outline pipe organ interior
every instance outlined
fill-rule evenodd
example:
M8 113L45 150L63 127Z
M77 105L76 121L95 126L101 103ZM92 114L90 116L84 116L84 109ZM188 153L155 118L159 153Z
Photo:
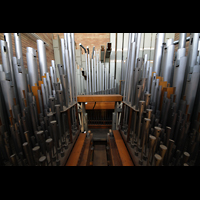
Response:
M166 38L166 33L157 33L150 37L142 33L115 33L106 46L90 48L76 43L75 33L63 33L64 38L58 38L58 50L54 51L54 57L51 61L51 66L47 66L46 45L43 40L37 39L37 49L27 46L25 58L22 53L21 33L14 33L15 46L12 46L11 33L4 33L4 40L0 40L0 49L2 61L0 65L0 165L9 166L200 166L200 80L199 33L191 33L188 38L186 33L180 33L178 42L171 38ZM145 47L145 40L151 45L150 49ZM186 56L186 42L189 43L188 52ZM26 59L27 63L25 68L23 60ZM36 61L38 55L39 67ZM12 53L15 48L15 57ZM176 52L175 48L176 44L178 48Z

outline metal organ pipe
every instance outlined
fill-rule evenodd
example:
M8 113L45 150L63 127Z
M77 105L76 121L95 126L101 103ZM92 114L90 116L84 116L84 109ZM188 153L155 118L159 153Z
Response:
M27 54L26 52L27 64L28 72L29 76L29 80L30 86L35 86L35 83L37 86L38 82L38 72L37 63L36 54L36 50L30 47L27 47Z
M45 43L41 40L37 40L37 44L38 56L39 60L40 74L41 77L44 76L45 73L48 72L47 67L46 54L46 50Z
M163 46L165 35L165 33L157 33L155 43L155 49L154 53L153 66L153 72L156 72L157 75L160 75L160 68L161 64L162 52Z

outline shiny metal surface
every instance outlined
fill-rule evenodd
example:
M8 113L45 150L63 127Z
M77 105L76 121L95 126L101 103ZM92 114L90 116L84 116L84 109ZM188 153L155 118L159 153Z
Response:
M10 114L9 109L10 111L11 109L14 116L14 112L13 108L14 102L13 100L14 96L13 91L13 87L10 86L10 82L6 80L1 80L1 85L2 91L4 98L4 99L6 106L7 115L10 116Z
M178 110L181 97L182 90L184 78L183 79L184 75L186 66L187 58L185 55L186 48L179 48L177 52L177 56L174 67L174 71L173 82L172 86L175 87L176 87L175 93L176 97L175 101L177 104L176 111Z
M163 56L161 65L160 76L162 76L164 80L165 81L166 81L172 85L172 80L173 66L173 62L174 48L173 39L168 39L165 47L163 52Z
M29 79L30 86L35 86L35 83L37 86L38 82L38 72L37 63L36 54L36 50L30 47L27 47L26 60L27 58L27 64Z
M0 41L1 49L2 63L4 72L7 73L11 73L10 65L9 56L8 51L7 42L3 40ZM10 75L10 81L11 79L11 74Z
M37 47L38 55L39 63L40 71L40 75L41 77L44 76L45 73L48 72L47 67L46 54L46 50L45 43L41 40L37 40Z
M186 40L187 33L180 33L179 36L179 44L178 48L181 49L181 48L185 48Z
M194 103L196 95L196 93L198 85L197 83L199 82L200 65L195 65L193 68L193 72L192 74L188 74L188 76L186 86L185 92L187 104L188 106L189 104L188 113L192 114Z
M153 72L157 72L156 73L159 77L160 73L161 61L162 56L163 42L164 44L165 33L157 33L156 37L155 46L154 56L153 63Z
M20 67L17 63L17 58L15 57L13 57L13 64L14 72L16 79L16 83L17 89L19 100L21 111L22 111L24 107L24 103L22 99L24 98L23 91L24 89L26 98L27 100L27 88L28 88L26 84L26 76L23 72L21 73L18 72L18 67Z

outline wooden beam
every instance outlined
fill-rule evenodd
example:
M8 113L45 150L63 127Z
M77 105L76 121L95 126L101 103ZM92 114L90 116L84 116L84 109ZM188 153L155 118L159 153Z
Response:
M95 109L93 110L102 109L115 109L115 102L96 102L96 105L95 102L87 102L89 103L85 104L85 109L87 110L91 110Z
M78 164L78 166L89 166L90 159L91 155L91 149L92 141L91 143L92 136L90 133L90 137L86 137L85 140L82 151L80 157Z
M77 96L77 102L111 102L122 101L122 96L120 95L114 94L116 95L81 95Z
M118 149L119 154L122 164L122 166L134 166L134 165L131 159L127 149L120 134L118 130L113 130L113 134L115 139L116 145Z
M66 164L66 166L77 166L79 161L79 160L82 150L86 135L87 134L81 133L80 133L78 138L72 151L68 160Z
M113 137L108 136L108 140L109 150L108 149L110 157L110 162L111 166L122 166L121 160L119 154L115 141Z

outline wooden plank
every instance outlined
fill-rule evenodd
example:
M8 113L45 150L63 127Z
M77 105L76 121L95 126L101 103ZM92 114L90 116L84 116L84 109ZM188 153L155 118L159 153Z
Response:
M109 102L122 101L122 96L120 95L116 95L117 94L113 95L78 95L77 97L77 101L80 102Z
M106 146L104 145L95 145L94 150L94 155L93 166L107 166L107 159L106 150Z
M80 133L78 138L72 151L68 160L66 164L66 166L77 166L80 156L83 146L85 140L86 134L82 133Z
M134 166L129 154L127 149L120 134L118 130L113 130L113 134L115 139L116 145L118 149L119 155L122 162L122 165L125 166Z
M106 124L89 124L88 127L90 129L111 129L112 127L112 125Z
M111 161L111 165L114 166L122 166L121 159L120 159L118 150L115 142L113 137L108 136L109 150L110 157Z
M96 105L95 102L87 102L89 103L85 104L85 108L86 110L90 110L95 109L93 110L102 109L115 109L115 102L96 102Z
M83 151L80 157L80 159L78 165L79 166L88 166L89 164L90 151L92 150L90 150L91 144L91 137L87 137L86 139L85 137L85 141L83 147Z

